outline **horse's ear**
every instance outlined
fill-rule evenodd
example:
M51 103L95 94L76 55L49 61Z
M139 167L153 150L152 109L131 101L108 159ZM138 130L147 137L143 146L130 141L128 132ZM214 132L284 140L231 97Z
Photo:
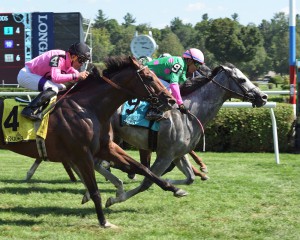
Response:
M137 59L135 57L129 56L130 61L131 59L132 64L136 66L138 69L139 67L139 63Z
M137 59L135 57L131 56L129 56L129 60L130 59L132 63L137 62Z

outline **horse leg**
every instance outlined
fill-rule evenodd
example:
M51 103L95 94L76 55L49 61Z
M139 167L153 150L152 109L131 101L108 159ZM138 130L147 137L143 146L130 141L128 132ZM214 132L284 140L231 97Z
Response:
M42 159L38 158L37 157L35 161L29 170L28 171L26 176L25 181L29 181L31 179L35 172L38 167L42 161Z
M140 149L139 148L140 161L142 164L148 168L150 168L150 165L152 152L148 150ZM135 174L128 174L128 178L133 179L135 179Z
M62 163L69 177L72 182L76 182L77 180L75 176L72 171L72 170L69 165L63 162L64 163Z
M139 149L140 159L141 163L148 168L150 168L150 164L151 160L152 151L141 149Z
M156 175L151 171L147 168L141 164L133 160L135 163L132 162L137 174L138 173L143 175L146 177L141 184L137 187L124 193L119 196L115 198L112 198L112 197L108 199L105 206L108 207L116 203L123 202L137 194L146 190L149 189L152 184L155 183L163 189L163 190L168 191L172 191L174 194L174 196L180 197L188 195L186 194L188 193L181 189L175 187L171 184L166 181L165 181L158 177L162 174L168 166L160 167L160 164L157 164L157 161L152 165L151 170L153 169L157 171L158 174ZM127 160L130 161L131 158L124 153L119 152Z
M208 169L206 165L202 160L200 157L198 157L194 151L192 151L189 153L196 163L200 166L200 170L205 173L208 173Z
M109 160L113 162L113 166L118 168L126 172L127 171L142 175L149 179L150 185L144 185L140 188L136 190L127 192L121 194L115 199L111 198L107 200L106 207L107 207L117 202L121 202L126 200L130 197L149 188L153 182L166 191L172 191L175 196L179 197L187 195L185 191L180 189L176 187L164 180L160 178L150 171L150 170L140 163L131 158L125 151L116 144L110 141L109 147L107 147L100 152L100 158Z
M205 173L201 172L195 167L192 165L191 165L194 175L200 177L202 181L203 180L204 181L209 179L209 178Z
M192 166L189 160L188 159L187 155L184 155L183 157L179 159L175 159L173 162L177 167L187 178L184 180L175 180L167 179L167 181L173 184L178 185L183 184L188 185L193 183L195 179L195 175L193 171Z
M108 180L117 188L116 196L118 196L124 192L123 183L123 182L109 171L106 168L102 167L100 163L96 162L95 165L95 170L105 177Z

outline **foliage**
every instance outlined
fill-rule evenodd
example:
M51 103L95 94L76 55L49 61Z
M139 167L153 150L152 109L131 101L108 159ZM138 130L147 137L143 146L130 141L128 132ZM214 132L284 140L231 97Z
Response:
M233 152L270 152L274 151L272 125L269 109L228 108L222 108L216 117L205 129L206 143L208 151ZM280 152L291 152L293 147L292 136L292 128L294 120L294 115L292 106L288 104L278 104L274 110L277 126L279 148ZM202 143L198 145L201 147Z
M124 17L124 22L120 24L115 19L111 19L106 16L102 10L98 10L98 14L95 19L93 27L93 32L96 36L91 45L96 49L93 54L93 62L101 62L106 56L125 54L130 55L130 43L136 31L140 34L147 34L151 31L160 48L154 53L153 57L156 57L165 52L180 56L185 49L192 47L200 49L205 54L205 61L208 66L213 67L226 62L230 62L234 64L238 67L250 77L255 79L264 75L270 71L273 71L281 75L288 74L289 38L288 17L282 12L276 13L270 21L264 20L257 26L251 23L245 26L239 23L239 17L237 13L232 13L231 18L226 18L210 19L207 13L203 14L201 20L194 25L185 22L177 16L170 21L170 25L160 29L152 28L150 24L146 23L135 25L136 19L131 13L127 13ZM300 38L300 28L296 28L296 38ZM300 52L300 43L298 40L296 48L296 52ZM300 17L298 15L296 21L298 26L300 23Z
M1 214L0 225L0 239L55 239L59 240L64 239L80 240L85 239L95 240L143 239L179 240L186 239L194 240L205 239L234 239L253 240L266 239L279 240L300 238L300 218L299 199L300 167L298 155L286 154L281 154L280 158L281 164L277 166L274 161L274 154L240 153L199 153L208 166L210 179L204 182L197 178L194 183L188 186L178 186L188 191L189 195L183 198L174 198L170 192L166 192L156 186L152 186L149 190L141 193L129 200L104 210L106 216L110 222L117 225L119 229L99 229L92 201L82 205L81 201L84 188L81 182L75 183L70 182L61 164L47 162L43 162L29 184L23 180L28 169L34 160L14 153L2 150L0 154L0 192L1 196L0 209ZM114 196L115 192L114 186L97 173L98 184L104 204L108 197ZM122 179L126 190L132 189L143 179L139 175L136 181L127 179L127 175L112 168L112 172ZM175 169L165 177L172 179L182 179L184 175ZM130 151L131 156L138 160L138 153Z

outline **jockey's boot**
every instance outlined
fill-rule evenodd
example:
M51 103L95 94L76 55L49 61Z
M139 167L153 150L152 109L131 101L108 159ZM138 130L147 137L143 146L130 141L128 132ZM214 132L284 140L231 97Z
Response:
M43 109L48 105L52 97L56 96L57 93L51 89L50 88L42 92L35 98L22 110L21 115L34 121L38 120L42 120L43 117L42 114Z
M161 121L159 120L163 119L163 112L157 109L158 108L149 107L149 108L146 114L145 119L149 120L150 121Z

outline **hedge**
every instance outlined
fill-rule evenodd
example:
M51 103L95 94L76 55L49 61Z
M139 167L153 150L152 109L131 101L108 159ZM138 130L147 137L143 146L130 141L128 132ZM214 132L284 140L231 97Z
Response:
M205 129L206 151L223 152L274 152L272 125L270 114L270 109L264 108L222 108L212 122L207 125ZM294 115L292 105L283 103L278 103L274 110L277 126L279 150L281 152L292 152L294 143L293 142L293 131ZM197 150L201 150L203 145L203 141L202 139L198 145Z

